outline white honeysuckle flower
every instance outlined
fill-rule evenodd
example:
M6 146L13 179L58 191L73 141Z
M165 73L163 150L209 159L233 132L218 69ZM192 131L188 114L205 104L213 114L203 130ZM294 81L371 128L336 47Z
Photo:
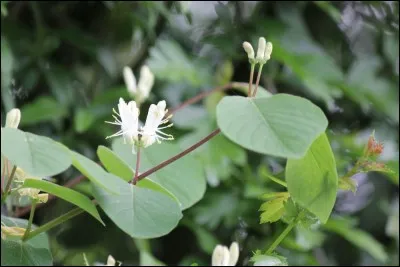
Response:
M271 42L268 42L266 45L264 56L264 60L266 61L270 59L271 53L272 55L273 46Z
M229 260L229 266L235 266L238 260L239 256L239 247L237 242L233 242L230 247L229 251L230 255Z
M138 84L139 99L142 100L147 99L154 84L154 74L153 74L148 66L145 65L141 67L140 74L140 78Z
M143 65L140 71L140 75L138 83L136 83L136 79L131 68L127 66L124 67L123 72L124 81L127 87L128 92L130 96L134 98L138 104L142 103L143 101L147 99L149 95L154 84L154 80L155 78L149 67L147 65Z
M12 109L7 113L6 118L5 127L12 128L18 128L19 122L20 124L21 117L21 113L19 109L15 108L13 109Z
M137 93L136 83L136 79L131 68L127 66L126 65L123 69L123 75L124 81L127 87L128 93L132 96L136 95Z
M119 113L114 110L113 108L113 112L121 118L119 119L116 115L112 115L115 120L114 122L110 122L106 121L106 123L117 125L121 127L121 130L114 134L110 136L106 137L106 139L113 137L121 136L122 134L125 144L127 139L131 144L135 144L138 140L138 136L139 132L138 130L139 124L139 110L136 105L136 101L131 101L127 104L121 97L119 100L118 109Z
M238 260L239 256L239 248L237 242L233 242L231 245L229 251L226 246L218 245L215 248L212 255L212 266L235 266Z
M112 255L109 255L108 257L106 266L115 266L116 262Z
M259 40L258 44L258 48L256 58L259 62L260 61L264 59L265 49L266 45L266 41L264 37L260 37Z
M145 124L141 131L141 140L143 147L147 147L155 142L161 143L161 140L173 140L173 136L168 134L163 133L161 130L172 126L172 123L162 127L158 126L168 123L171 116L164 119L164 117L168 111L166 108L166 103L164 99L163 101L159 101L157 105L152 104L150 105Z
M46 203L48 199L48 194L43 193L39 194L40 190L39 189L31 188L17 188L17 191L20 196L27 196L38 201L40 203ZM23 184L25 180L25 179L29 178L30 179L34 179L41 180L41 178L37 177L35 177L27 173L22 169L18 167L17 166L14 176L15 182Z
M243 47L248 56L248 59L252 62L250 63L254 63L251 61L254 61L254 50L252 46L249 42L243 42Z
M134 145L146 147L151 146L156 140L159 144L163 140L173 140L173 136L162 132L161 130L172 126L172 123L162 127L159 126L167 123L172 116L172 115L164 119L164 118L168 111L166 108L166 104L165 100L160 101L157 105L151 104L149 109L144 127L139 130L139 110L136 105L136 101L131 101L127 104L121 97L118 105L119 113L113 109L113 112L120 117L120 120L117 116L113 115L115 122L105 122L108 123L120 126L121 130L114 134L105 138L117 137L122 135L126 144L126 140L128 140L132 146L132 150L134 154Z

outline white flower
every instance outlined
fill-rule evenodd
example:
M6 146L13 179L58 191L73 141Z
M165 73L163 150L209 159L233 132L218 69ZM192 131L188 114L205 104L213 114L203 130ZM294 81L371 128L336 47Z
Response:
M163 133L161 130L172 126L172 123L162 127L158 126L165 124L169 121L170 117L164 118L165 114L169 111L166 108L166 102L163 100L156 105L152 104L149 108L144 128L142 126L141 136L141 140L144 147L146 147L152 144L156 141L161 144L161 140L173 140L173 136L168 134Z
M229 251L226 246L218 245L215 248L212 255L212 266L235 266L238 260L239 256L239 248L237 242L233 242L231 245Z
M123 70L123 75L126 86L129 93L138 103L142 103L146 99L147 99L154 84L154 75L151 71L148 66L144 65L140 71L140 76L138 84L136 84L136 79L132 71L132 69L126 66Z
M107 259L107 263L106 266L115 266L116 262L116 261L113 257L112 255L109 255ZM122 263L120 262L118 262L118 266L121 266Z
M248 42L244 42L243 45L243 47L248 56L248 58L250 61L254 60L254 51L252 45Z
M266 61L270 59L271 53L272 55L273 46L271 42L268 42L266 45L264 56L264 60Z
M116 122L111 122L105 121L108 123L120 126L121 130L114 134L109 136L105 139L118 136L122 135L126 144L126 140L130 141L131 145L138 141L138 137L139 131L138 132L139 120L139 110L136 105L136 101L131 101L127 104L121 97L119 100L118 109L119 113L114 110L113 108L113 112L121 118L119 119L116 115L112 115Z
M157 105L151 104L149 109L144 127L139 130L139 110L136 105L136 101L131 101L127 104L121 97L118 104L119 114L113 108L113 112L120 117L120 120L117 116L113 115L115 122L105 122L108 123L120 126L121 130L105 139L118 136L123 136L125 143L127 139L132 145L137 145L147 147L156 142L161 143L161 140L173 140L173 136L162 132L161 130L172 126L174 124L170 124L159 128L159 126L167 123L171 116L164 118L168 111L166 108L166 103L164 100L159 102Z
M256 58L258 61L263 60L265 52L266 42L265 38L264 37L260 37L259 40L257 53Z
M14 128L18 128L18 126L20 122L21 117L21 113L19 109L15 108L14 108L7 113L6 118L5 127Z
M27 196L31 198L36 200L41 203L46 203L48 199L48 194L45 193L39 194L40 190L39 189L31 188L19 188L17 191L20 196ZM27 173L23 170L21 168L17 167L14 177L15 177L15 182L24 184L25 179L29 178L30 179L34 179L41 180L41 178L37 177L35 177Z

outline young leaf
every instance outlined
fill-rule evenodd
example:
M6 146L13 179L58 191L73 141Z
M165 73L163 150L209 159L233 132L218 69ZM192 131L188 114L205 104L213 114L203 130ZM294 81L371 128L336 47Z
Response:
M234 142L250 150L279 157L292 158L299 158L303 157L314 140L327 129L328 122L322 110L309 101L303 98L286 94L278 94L271 97L253 98L248 98L236 96L224 97L219 103L217 107L217 121L220 128L224 135Z
M284 208L284 204L287 200L289 198L289 194L287 192L283 192L281 193L269 194L262 196L265 198L270 198L272 197L273 199L268 201L261 205L260 209L258 210L263 211L260 217L260 223L266 223L270 222L271 223L277 221L281 218L284 213L285 209Z
M334 156L325 132L316 139L304 157L300 159L288 159L286 167L286 179L289 192L293 200L316 215L320 219L322 223L326 223L332 211L335 202L338 185L338 178Z
M57 142L56 142L49 138L33 134L12 128L2 128L1 133L1 153L11 162L33 176L42 177L55 175L64 171L71 165L71 157L68 148Z
M32 179L26 179L22 187L25 188L35 188L58 197L76 205L84 210L90 214L104 225L105 225L100 216L94 204L90 200L89 198L82 194L66 187L61 186L44 180Z

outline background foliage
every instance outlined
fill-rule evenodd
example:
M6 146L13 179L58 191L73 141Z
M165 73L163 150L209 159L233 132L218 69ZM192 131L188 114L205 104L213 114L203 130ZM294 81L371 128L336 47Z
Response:
M50 137L94 160L98 144L112 147L104 137L113 133L114 129L104 123L119 97L129 99L122 77L122 68L129 64L137 74L143 64L148 64L155 75L156 81L151 97L152 102L165 98L170 108L199 93L231 81L247 82L250 66L241 44L246 40L256 45L258 37L264 36L275 45L272 57L263 70L261 85L273 93L287 93L307 98L322 108L329 120L328 135L338 167L338 175L343 175L358 158L370 133L375 129L377 139L384 142L386 148L380 159L396 171L390 175L374 173L356 175L359 186L356 196L351 192L340 192L331 218L320 232L298 228L282 244L278 252L287 257L290 265L312 264L317 265L394 265L398 264L398 222L398 206L399 46L399 2L362 1L270 2L149 2L143 1L131 2L105 1L69 2L1 1L1 72L2 124L8 110L17 106L22 112L21 129ZM199 202L185 211L178 227L166 236L148 241L129 238L102 213L107 230L87 213L48 233L55 264L82 265L84 252L90 262L105 262L108 253L126 264L164 263L169 264L209 264L212 251L217 243L228 244L237 240L241 249L239 263L248 264L253 251L266 249L284 227L284 223L260 224L260 195L282 189L266 177L269 173L282 178L286 162L280 159L247 151L220 135L195 152L208 181L207 190ZM224 93L216 93L201 103L187 108L173 117L175 125L172 129L177 145L184 149L215 129L215 106ZM40 225L71 209L71 205L61 200L57 200L36 211L35 224ZM60 184L64 184L79 174L72 169L53 178ZM73 187L83 193L91 194L86 181ZM239 90L229 90L228 95L244 94ZM163 153L168 153L168 146L161 146Z

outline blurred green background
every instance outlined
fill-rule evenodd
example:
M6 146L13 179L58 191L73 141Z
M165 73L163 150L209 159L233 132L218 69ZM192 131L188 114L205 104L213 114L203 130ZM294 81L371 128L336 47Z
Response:
M337 160L339 175L343 175L359 156L370 133L375 129L377 139L385 143L385 150L380 159L396 171L391 175L373 173L356 175L359 186L356 196L350 192L339 192L332 220L318 230L295 229L276 251L287 257L289 265L399 265L398 202L399 134L399 3L392 1L317 1L313 2L201 1L128 2L112 1L1 1L1 74L2 124L8 110L17 106L22 112L21 129L50 137L93 159L98 145L111 145L105 138L116 130L103 122L111 118L111 111L120 97L129 98L122 76L123 66L132 66L137 79L141 65L148 64L156 79L149 101L144 104L144 111L153 102L165 99L170 108L195 95L231 81L248 82L250 67L241 42L248 41L257 47L258 37L263 36L275 46L271 58L263 70L261 85L272 93L288 93L308 98L323 109L329 120L328 135ZM55 265L83 265L82 253L86 253L89 262L105 262L109 253L126 265L173 264L187 265L194 263L210 265L212 249L219 243L227 245L237 240L241 249L239 263L248 264L253 251L266 249L286 225L282 223L259 224L260 195L266 192L283 190L261 174L266 171L279 176L286 165L284 160L248 152L219 135L195 153L203 166L209 185L203 199L185 212L179 227L166 236L148 241L131 239L102 214L108 228L103 227L88 215L82 215L50 232L50 239ZM215 129L215 107L223 93L212 96L176 114L173 119L175 126L171 130L182 150ZM34 223L41 224L69 210L71 206L61 200L57 200L38 210ZM54 178L60 184L64 184L79 174L72 169ZM75 189L90 194L88 184L82 181ZM229 90L225 94L238 95L244 92ZM147 112L141 112L142 121Z

